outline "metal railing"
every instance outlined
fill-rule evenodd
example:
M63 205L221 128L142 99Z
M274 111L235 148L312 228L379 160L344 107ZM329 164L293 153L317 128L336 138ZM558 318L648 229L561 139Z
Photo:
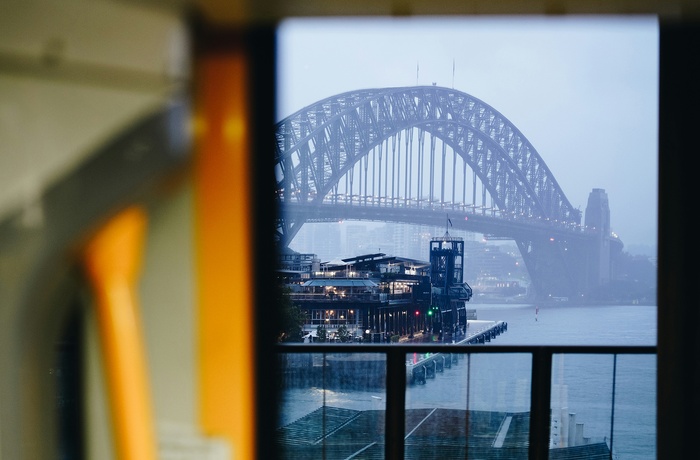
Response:
M373 344L277 344L277 353L312 353L316 354L347 353L373 353L386 355L386 404L385 435L386 439L405 439L405 413L407 378L406 357L407 353L422 353L505 354L510 353L529 354L531 358L531 392L530 399L529 460L548 460L550 439L550 410L553 355L563 354L628 355L657 355L657 346L559 346L553 345L531 346L515 346L451 344ZM385 447L385 459L398 460L404 458L404 442L386 442Z

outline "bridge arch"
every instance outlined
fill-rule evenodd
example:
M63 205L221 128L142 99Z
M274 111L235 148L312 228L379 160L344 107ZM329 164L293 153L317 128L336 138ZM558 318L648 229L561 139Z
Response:
M570 225L580 225L581 212L573 208L547 166L530 142L506 117L486 103L464 92L437 86L417 86L352 91L326 98L298 111L277 124L275 133L277 196L282 203L309 204L334 203L372 205L391 207L476 207L503 215L552 221ZM477 196L477 181L481 184L483 197L488 193L492 206L485 206L486 198L478 205L475 200L468 204L464 192L461 200L454 194L457 180L466 189L468 168L473 174L472 195ZM286 246L305 222L291 217L282 219L278 227L278 239ZM446 145L453 151L453 178L446 177ZM436 138L442 142L442 161L434 159ZM420 147L426 132L430 135L431 146L427 152ZM455 169L458 156L462 162L462 174L457 178ZM444 187L452 185L452 197L446 196ZM430 155L429 168L425 168L425 155ZM378 152L379 159L369 157L372 152ZM406 147L403 153L399 152L403 143ZM435 171L436 165L441 167L441 172ZM372 188L368 189L370 173Z

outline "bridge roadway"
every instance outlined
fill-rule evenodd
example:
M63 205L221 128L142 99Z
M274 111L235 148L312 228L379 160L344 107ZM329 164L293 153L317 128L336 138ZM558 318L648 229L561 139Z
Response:
M407 384L425 384L428 379L434 378L436 373L443 372L445 368L451 368L452 364L457 364L460 354L446 353L430 353L422 354L414 353L413 357L406 360L406 380ZM467 320L467 332L458 340L451 341L446 343L465 344L482 344L490 341L507 330L507 323L503 321L475 320ZM414 339L405 341L425 341L425 337L414 337Z
M495 210L488 210L467 206L455 207L451 205L444 206L427 204L422 207L397 205L398 206L386 206L334 203L312 203L282 202L286 214L307 222L336 222L340 220L359 220L403 223L417 225L444 226L447 214L455 229L518 239L547 238L555 237L586 242L598 237L597 231L585 229L581 226L566 222L558 223L543 219L514 216Z
M623 243L616 236L603 237L595 230L564 222L555 222L545 219L509 215L490 210L468 207L440 206L424 202L423 207L403 206L317 203L298 203L284 202L284 213L298 224L305 222L330 222L342 220L356 220L377 221L423 225L438 227L445 224L445 216L448 215L454 229L475 232L490 236L511 239L516 242L531 279L534 293L540 301L553 297L567 297L571 299L581 299L584 294L588 296L601 282L591 266L603 265L598 259L602 247L607 249L611 258L622 251Z

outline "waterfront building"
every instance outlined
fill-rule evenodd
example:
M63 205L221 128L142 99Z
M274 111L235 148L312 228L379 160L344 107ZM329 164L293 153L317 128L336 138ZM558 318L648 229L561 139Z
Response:
M418 260L376 253L343 259L337 262L320 263L317 270L313 271L311 263L306 265L307 271L296 272L284 271L288 275L285 279L293 303L306 313L307 320L304 327L305 335L315 336L319 328L326 329L330 338L335 339L340 327L345 327L351 340L381 342L396 340L401 336L411 336L417 331L425 330L430 302L430 263ZM294 256L286 255L281 257L290 261ZM309 257L299 254L297 258L304 259Z

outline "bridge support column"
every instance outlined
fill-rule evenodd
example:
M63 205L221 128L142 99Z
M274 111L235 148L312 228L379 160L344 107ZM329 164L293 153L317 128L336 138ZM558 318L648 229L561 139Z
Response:
M597 237L595 241L595 246L591 252L591 259L588 268L588 273L589 285L592 287L598 287L610 281L611 275L611 258L610 237L611 233L610 222L610 211L608 197L604 189L594 188L589 195L585 215L585 223L586 231L592 231L596 233Z

